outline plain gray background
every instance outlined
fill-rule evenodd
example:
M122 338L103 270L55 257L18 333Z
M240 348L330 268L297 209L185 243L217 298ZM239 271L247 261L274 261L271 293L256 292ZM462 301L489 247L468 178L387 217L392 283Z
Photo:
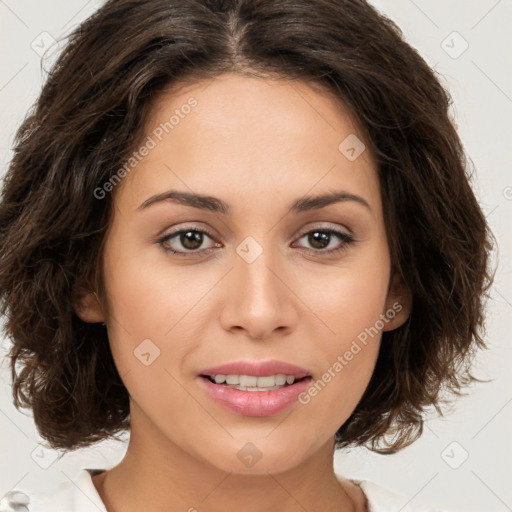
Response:
M403 494L404 503L424 503L453 511L503 512L512 509L512 440L511 432L512 400L511 344L508 325L512 316L512 239L509 235L512 215L511 130L512 97L511 55L512 33L509 28L512 15L512 0L374 0L374 4L400 26L406 38L438 73L455 100L452 112L466 149L476 168L474 188L499 243L498 269L487 316L489 350L478 356L475 375L493 382L474 385L442 419L433 415L426 425L422 438L410 447L393 456L377 455L363 449L335 453L336 472L353 478L369 479ZM4 173L12 154L11 147L15 130L38 95L52 56L41 61L41 55L53 39L60 40L103 3L96 0L0 0L0 101L2 117L0 128L0 174ZM38 490L50 489L59 482L74 478L81 468L107 468L116 464L124 454L125 444L109 441L86 450L71 453L56 461L57 453L42 446L30 414L17 412L11 401L10 375L4 358L10 343L0 336L0 498L12 488Z

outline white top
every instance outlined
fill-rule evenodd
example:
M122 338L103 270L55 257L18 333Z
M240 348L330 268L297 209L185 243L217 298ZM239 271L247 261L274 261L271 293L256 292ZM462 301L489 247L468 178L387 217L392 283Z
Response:
M101 499L92 481L92 476L104 470L101 469L81 469L76 479L72 482L63 482L51 492L33 492L14 490L7 493L0 501L0 512L107 512L106 508ZM405 505L407 498L392 492L372 482L364 480L351 480L360 486L367 498L369 507L367 512L444 512L439 510L420 508L409 504Z

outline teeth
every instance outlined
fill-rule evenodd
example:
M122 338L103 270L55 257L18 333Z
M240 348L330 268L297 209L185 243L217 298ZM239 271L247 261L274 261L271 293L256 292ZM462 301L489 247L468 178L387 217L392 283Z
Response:
M237 389L242 389L250 391L256 390L251 388L256 388L275 389L286 384L290 385L295 382L295 377L282 374L280 374L269 376L259 376L261 377L245 375L225 375L220 374L213 376L213 378L216 384L224 384L232 386L238 386Z
M285 384L286 382L286 375L280 374L275 376L275 384L281 386Z
M263 387L254 387L234 386L227 386L225 387L230 387L234 389L253 392L263 391L267 391L279 389L283 386Z
M267 387L271 387L276 385L276 381L275 376L266 376L255 378L257 377L251 377L251 381L254 383L249 383L248 378L241 375L240 382L240 386L248 386Z
M258 385L259 378L255 376L240 375L239 378L237 375L238 382L234 382L233 384L238 384L243 387L257 387ZM228 379L228 375L226 381L229 383ZM267 386L269 385L265 385L265 387Z

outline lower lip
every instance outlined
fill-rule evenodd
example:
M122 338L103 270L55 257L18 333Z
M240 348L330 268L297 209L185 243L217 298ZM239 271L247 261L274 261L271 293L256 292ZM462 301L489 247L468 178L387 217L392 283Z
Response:
M284 386L279 389L267 391L247 391L239 390L227 387L220 384L216 384L203 377L199 377L208 394L220 405L233 412L247 416L270 416L278 413L291 406L294 402L298 402L298 395L305 391L308 387L312 377L306 378L291 385Z

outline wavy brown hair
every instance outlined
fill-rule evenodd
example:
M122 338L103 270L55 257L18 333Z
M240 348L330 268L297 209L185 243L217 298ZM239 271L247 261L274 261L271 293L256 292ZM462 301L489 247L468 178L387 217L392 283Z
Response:
M374 375L352 415L335 434L336 447L362 445L387 454L410 444L421 434L425 411L431 405L440 411L445 396L457 394L474 379L470 364L477 349L483 348L484 304L492 278L488 265L492 236L470 185L469 164L449 114L450 97L421 56L403 40L398 26L361 0L110 0L71 34L64 50L52 69L38 99L15 135L14 155L7 172L0 201L0 298L6 333L12 341L10 352L15 407L32 408L37 431L55 448L73 450L115 435L130 428L129 397L113 361L105 325L83 323L72 308L77 288L93 290L104 301L101 253L112 210L112 195L98 200L94 191L108 181L138 145L148 112L158 94L170 85L213 78L227 72L297 80L320 86L337 98L353 113L377 162L392 264L412 295L412 312L402 328L384 333Z

